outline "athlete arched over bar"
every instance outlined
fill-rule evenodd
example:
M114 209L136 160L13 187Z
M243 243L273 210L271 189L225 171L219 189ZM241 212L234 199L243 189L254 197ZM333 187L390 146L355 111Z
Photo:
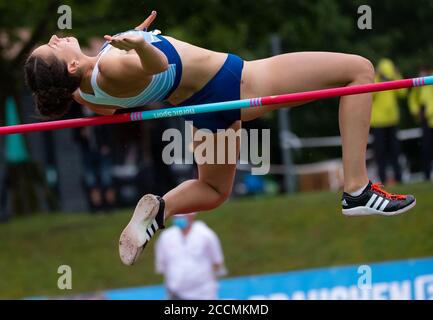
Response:
M113 36L104 36L107 41L97 57L84 56L75 37L60 38L53 34L48 43L37 48L28 59L25 65L26 80L33 92L40 114L52 118L63 116L73 99L100 114L113 114L116 110L162 102L183 106L226 101L345 86L370 83L374 81L374 67L370 61L358 55L323 52L307 52L289 53L253 61L245 61L235 55L204 49L168 36L146 31L157 15L154 11L145 22L135 29ZM230 196L236 169L236 164L203 164L198 167L199 174L198 179L186 181L163 196L145 195L138 203L130 222L120 236L119 250L122 263L132 265L156 231L164 227L164 221L175 214L211 210L221 205ZM368 177L365 163L372 102L372 94L341 97L339 123L342 140L344 175L344 191L342 199L343 215L358 216L375 214L389 216L403 213L415 206L415 198L410 195L392 195L371 182ZM201 114L184 117L194 122L194 130L205 128L212 130L232 128L236 130L240 128L242 121L249 121L279 108L293 107L304 103L287 104ZM239 155L239 140L236 149Z

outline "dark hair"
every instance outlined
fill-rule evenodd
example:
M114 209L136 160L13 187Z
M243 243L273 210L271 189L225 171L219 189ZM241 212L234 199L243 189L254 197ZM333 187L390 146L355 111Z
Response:
M39 114L46 119L54 119L59 118L67 113L73 101L72 93L80 86L81 76L77 75L72 75L68 72L68 68L66 62L59 60L53 54L50 58L45 59L36 55L31 55L27 60L24 67L26 83L32 91L33 95Z

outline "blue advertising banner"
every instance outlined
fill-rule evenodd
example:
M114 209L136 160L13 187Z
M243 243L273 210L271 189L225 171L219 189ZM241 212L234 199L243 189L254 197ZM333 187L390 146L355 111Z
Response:
M324 300L433 300L433 258L380 263L366 265L335 267L283 273L261 275L220 280L219 299L269 299ZM166 298L163 285L137 288L112 290L102 293L106 299L158 300Z

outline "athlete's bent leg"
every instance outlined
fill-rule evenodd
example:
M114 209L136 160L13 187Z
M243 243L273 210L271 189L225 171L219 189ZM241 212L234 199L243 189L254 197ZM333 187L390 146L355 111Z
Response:
M132 265L138 258L143 249L158 230L164 228L164 221L175 214L184 214L194 212L205 211L213 209L221 205L229 196L231 192L236 170L236 163L231 164L226 162L222 164L212 164L206 163L198 165L199 174L198 179L186 181L164 195L162 199L153 195L145 195L139 202L129 223L122 233L119 242L119 254L122 261L125 265ZM207 141L207 143L212 143L215 148L214 155L216 155L218 150L222 150L220 145L218 149L218 143L223 143L228 155L227 148L232 147L236 149L235 155L237 160L239 154L240 142L237 137L234 147L217 139L217 135L213 135L213 141ZM239 120L230 128L236 131L242 126ZM200 143L195 143L196 148Z
M255 96L264 96L323 89L331 87L370 83L374 81L374 68L368 60L359 56L336 53L320 52L303 52L285 54L262 60L246 63L245 80L247 84L243 99ZM343 97L340 101L340 129L343 141L343 156L345 191L351 192L365 186L368 182L365 158L369 129L372 101L372 94L365 94L361 95ZM270 111L283 107L300 105L300 103L288 105L281 105L242 110L242 120L249 120Z
M321 52L302 52L281 55L261 60L246 62L242 78L242 99L264 96L323 89L332 87L358 85L372 83L375 75L374 68L371 62L361 56L337 53ZM373 188L368 179L366 165L366 154L370 124L372 101L372 93L357 95L347 96L340 98L340 106L339 123L342 140L343 165L344 169L344 189L346 198L342 205L349 203L346 210L357 209L350 211L351 215L370 214L382 214L386 211L389 215L402 213L410 209L415 203L415 199L411 196L399 200L377 187ZM242 109L242 120L247 121L279 108L301 105L303 103L294 103L283 105L259 107L250 109ZM360 200L357 196L352 200L349 196L360 189L365 198ZM373 203L369 197L373 197ZM367 210L368 205L372 207Z
M206 163L198 165L198 179L186 181L163 196L166 204L165 214L167 218L177 214L211 210L221 205L230 196L236 171L236 164L231 164L227 162L218 165L215 160L215 164L210 164ZM239 139L236 140L236 146L231 146L225 143L223 146L218 147L218 143L223 142L217 139L216 133L213 137L213 142L208 141L203 143L211 143L215 146L214 155L216 155L218 150L225 149L227 156L228 152L228 148L232 147L236 148L236 159L239 155L240 143ZM241 124L239 120L229 128L236 131L241 128ZM194 150L201 144L198 142L194 142ZM194 128L194 134L198 130Z

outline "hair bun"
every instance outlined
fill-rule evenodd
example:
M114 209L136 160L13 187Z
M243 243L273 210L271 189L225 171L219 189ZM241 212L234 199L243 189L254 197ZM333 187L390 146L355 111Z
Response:
M37 93L43 97L45 97L48 99L52 99L56 97L61 98L67 98L71 99L72 97L73 91L67 88L50 87L48 89L40 91L41 92Z
M72 102L72 92L65 88L57 88L53 87L35 93L34 96L37 107L40 114L44 117L54 118L58 118L62 116L66 113L70 106Z

